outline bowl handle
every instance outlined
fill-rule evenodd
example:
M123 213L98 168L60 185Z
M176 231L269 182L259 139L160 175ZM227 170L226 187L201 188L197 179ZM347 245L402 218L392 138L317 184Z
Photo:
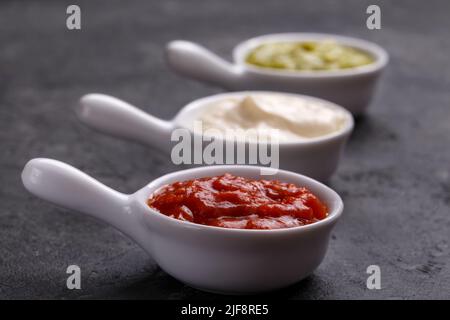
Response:
M42 158L36 158L29 161L25 166L22 173L22 181L26 189L31 193L40 198L66 208L84 213L90 215L106 222L124 233L139 242L140 238L144 231L138 215L140 211L134 211L130 210L130 196L116 191L104 185L98 181L75 168L62 162L50 159Z
M76 109L76 113L81 122L101 132L109 134L118 137L137 141L166 151L170 143L170 136L173 129L173 124L150 115L139 109L119 99L107 95L95 94L88 94L82 97Z
M180 74L186 76L202 81L214 84L229 89L237 89L243 73L243 69L230 63L203 47L195 43L187 41L177 40L169 43L166 47L166 58L170 67Z

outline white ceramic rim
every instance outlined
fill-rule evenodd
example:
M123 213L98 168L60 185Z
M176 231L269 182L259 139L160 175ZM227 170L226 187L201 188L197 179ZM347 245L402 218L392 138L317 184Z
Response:
M255 94L272 94L293 96L316 101L329 105L340 110L346 114L347 121L344 127L337 131L329 134L304 140L294 141L280 141L278 145L289 146L308 145L317 144L343 138L345 136L350 134L354 127L354 119L352 115L348 110L341 106L327 100L311 96L293 93L289 93L272 91L263 91L253 90L251 91L242 91L221 93L197 99L185 105L179 113L175 116L174 121L175 124L179 124L178 117L182 115L186 112L190 112L195 109L200 108L204 105L219 100L231 97ZM245 143L252 145L258 142L249 141Z
M233 51L233 57L236 64L243 68L252 72L266 75L291 77L298 78L315 78L338 77L354 76L376 72L384 68L388 62L389 58L388 53L380 46L372 42L356 38L339 35L322 33L296 33L288 33L270 34L254 37L242 42L235 47ZM314 71L290 70L276 69L253 66L245 62L245 58L250 51L261 44L269 42L288 42L312 40L324 40L326 39L333 39L342 44L359 49L373 56L375 60L373 63L363 66L340 70L320 70Z
M265 168L259 166L237 165L220 165L216 166L207 166L177 171L162 176L154 180L144 188L137 192L137 202L147 213L152 214L175 227L186 227L204 232L224 232L230 234L278 234L296 232L304 232L313 231L326 225L335 223L337 219L341 216L344 206L342 199L334 190L316 180L300 174L284 170L278 169L278 174L290 175L305 181L307 185L313 185L315 189L322 189L324 193L328 193L333 200L337 203L334 209L328 213L327 217L311 224L289 228L271 229L248 229L226 228L199 224L170 217L160 212L149 207L147 203L148 198L157 190L165 185L169 184L168 180L178 181L182 181L187 179L176 179L176 177L185 174L193 174L198 178L218 175L217 170L234 174L239 175L239 171L243 172L254 171L259 171ZM277 180L276 174L273 176L264 176L264 179L271 180Z

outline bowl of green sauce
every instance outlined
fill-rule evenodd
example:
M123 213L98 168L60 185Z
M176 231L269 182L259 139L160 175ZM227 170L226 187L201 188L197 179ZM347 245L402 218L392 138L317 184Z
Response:
M246 63L264 68L269 68L281 70L300 71L321 71L340 70L360 67L373 63L375 58L370 54L360 49L340 44L332 39L317 41L289 42L274 42L264 43L251 50L246 57Z
M265 35L249 39L238 44L233 51L234 62L229 62L203 47L191 42L179 40L173 41L168 44L166 50L167 61L170 67L178 73L205 82L220 86L228 90L238 91L247 90L264 90L288 92L314 96L331 101L346 108L355 115L364 113L369 105L379 79L388 62L388 54L383 48L373 42L346 36L316 33L285 33Z

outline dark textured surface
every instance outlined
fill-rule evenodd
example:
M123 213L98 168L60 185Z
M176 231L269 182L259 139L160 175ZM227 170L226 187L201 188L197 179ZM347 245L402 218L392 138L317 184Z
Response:
M36 157L51 157L70 163L120 191L133 192L160 175L178 169L169 163L167 157L152 149L100 135L86 128L75 119L72 108L81 95L88 92L103 92L122 98L158 116L168 119L184 104L193 99L222 91L173 75L163 61L163 47L167 41L178 38L198 41L227 58L236 43L254 35L287 31L309 31L330 32L367 38L385 47L391 55L391 62L367 116L359 120L338 172L329 183L343 196L346 207L343 217L333 234L328 255L314 275L290 288L270 295L275 298L339 299L352 298L410 299L415 298L450 298L449 234L450 226L450 37L449 3L445 1L304 1L171 1L111 1L71 2L82 5L82 31L72 32L65 29L65 11L68 1L36 1L0 1L0 8L0 162L0 298L151 298L174 299L194 298L215 299L224 297L201 292L185 286L161 271L145 253L127 238L112 228L91 218L54 207L27 194L20 183L20 171L28 159ZM370 31L365 28L365 7L378 2L382 8L382 31ZM70 264L78 264L82 270L82 290L69 291L65 286L65 269ZM378 264L382 271L382 291L366 290L366 266Z

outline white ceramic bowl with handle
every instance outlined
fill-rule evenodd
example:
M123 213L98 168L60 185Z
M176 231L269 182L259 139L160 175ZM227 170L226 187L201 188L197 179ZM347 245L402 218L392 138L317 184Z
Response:
M111 135L136 141L158 148L169 154L175 142L171 141L172 132L178 128L190 129L193 136L191 123L207 108L213 107L216 102L233 97L242 98L256 91L251 92L236 92L219 94L195 100L182 108L173 120L167 121L159 119L119 99L101 94L89 94L82 97L76 111L77 115L81 122L97 130ZM303 174L325 182L336 170L343 150L347 140L353 130L354 122L352 115L346 110L339 106L321 99L294 94L284 93L284 94L297 96L305 99L318 100L322 103L328 104L332 107L340 109L346 116L346 123L339 131L323 136L302 141L284 142L279 142L279 168Z
M283 33L281 34L270 34L249 39L237 45L233 51L234 63L230 63L203 47L191 42L179 40L168 43L166 50L167 61L170 67L178 73L201 81L210 83L232 91L245 90L263 90L280 91L304 94L319 97L333 102L346 108L355 115L364 113L371 100L376 84L382 71L388 63L388 54L384 49L374 43L355 38L331 34L313 33ZM262 44L274 42L288 42L319 41L333 38L337 43L359 49L373 56L374 62L370 64L353 68L329 71L296 71L258 67L247 63L246 58L250 51Z
M160 177L132 195L119 193L67 164L51 159L38 158L28 161L22 173L22 181L27 190L38 197L69 209L79 211L97 218L113 226L137 242L157 263L166 272L181 281L193 287L208 291L231 294L245 294L262 292L282 288L298 282L313 272L319 265L325 256L331 231L343 211L343 203L338 194L326 186L310 178L294 173L280 170L276 175L270 178L306 187L326 204L329 210L328 217L312 224L299 227L271 230L253 230L231 229L196 224L171 218L152 209L147 204L147 200L153 192L163 186L174 182L229 173L259 180L260 167L246 166L213 166L190 169L176 172Z

